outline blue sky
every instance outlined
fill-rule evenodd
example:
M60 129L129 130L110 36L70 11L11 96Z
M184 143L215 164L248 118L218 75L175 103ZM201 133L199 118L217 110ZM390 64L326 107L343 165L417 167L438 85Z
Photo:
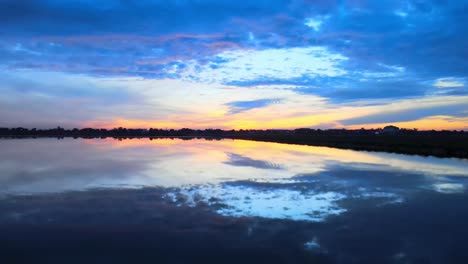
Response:
M67 127L101 126L165 127L275 128L315 127L324 128L347 127L380 127L391 123L410 128L431 129L468 129L468 29L468 1L327 1L323 0L285 1L237 1L207 0L141 1L41 0L32 1L2 0L0 6L0 126L46 127L59 125Z

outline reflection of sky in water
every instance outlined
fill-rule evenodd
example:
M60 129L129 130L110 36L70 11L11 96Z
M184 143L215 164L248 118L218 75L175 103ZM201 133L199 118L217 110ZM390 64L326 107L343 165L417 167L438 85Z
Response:
M346 210L338 207L339 202L346 199L359 199L380 198L392 202L401 202L408 193L417 190L430 190L448 194L465 192L465 178L455 176L468 176L467 160L412 156L386 153L362 152L330 148L235 140L227 140L135 139L119 141L111 139L74 140L38 139L0 140L0 190L3 194L12 193L28 193L57 192L71 190L82 190L95 187L124 187L159 186L171 188L169 194L176 202L194 205L199 200L216 206L219 213L234 216L242 215L305 220L318 220L330 214L338 214ZM184 197L180 202L176 197Z

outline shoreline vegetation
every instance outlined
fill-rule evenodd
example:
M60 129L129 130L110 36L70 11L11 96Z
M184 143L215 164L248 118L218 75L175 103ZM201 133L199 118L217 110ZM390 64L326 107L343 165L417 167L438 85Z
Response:
M59 127L52 129L0 128L0 138L29 138L52 137L60 139L65 138L114 138L120 140L134 138L177 138L188 139L195 138L218 139L239 139L257 141L304 145L332 147L336 148L358 150L387 152L405 154L468 159L468 131L420 131L413 129L403 129L393 126L388 126L382 129L359 129L355 130L339 129L330 129L326 130L303 128L291 130L274 129L264 130L228 130L214 129L196 130L185 128L177 130L171 129L129 129L125 128L103 129L86 128L80 129L66 129Z

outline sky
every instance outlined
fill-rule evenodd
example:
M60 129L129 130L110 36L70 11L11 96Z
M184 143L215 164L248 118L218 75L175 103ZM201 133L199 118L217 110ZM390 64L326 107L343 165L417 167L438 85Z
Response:
M49 128L59 126L67 128L101 127L178 128L264 129L321 128L378 128L391 124L406 128L468 130L468 1L420 0L405 1L261 0L250 1L216 0L99 0L0 0L0 127Z

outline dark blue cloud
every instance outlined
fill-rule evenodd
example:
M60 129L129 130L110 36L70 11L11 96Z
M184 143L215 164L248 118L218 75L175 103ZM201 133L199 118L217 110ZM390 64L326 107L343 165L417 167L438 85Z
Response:
M361 99L396 99L403 98L420 97L425 95L435 89L427 84L422 84L419 82L411 79L405 80L395 80L391 79L387 80L378 80L362 81L350 79L346 79L344 80L336 80L333 82L327 82L330 84L316 93L317 93L324 97L330 98L333 103L339 103L353 101ZM314 93L314 90L302 89L299 90L308 93Z
M237 101L228 103L227 105L230 109L229 113L232 114L238 113L252 109L256 108L260 108L273 104L282 102L281 101L281 99L276 98L278 99L263 99L247 101Z
M396 79L390 78L363 80L359 80L359 76L355 78L351 77L315 77L311 78L303 75L303 77L290 79L262 79L247 81L231 81L226 84L244 87L253 87L259 85L269 85L273 86L286 85L291 85L291 87L281 89L290 89L298 93L318 95L329 99L333 103L341 103L353 101L361 99L374 99L405 98L418 97L426 95L430 95L436 92L441 93L441 89L433 87L431 83L425 83L420 79L413 79L407 76L407 79ZM468 94L467 89L459 88L454 89L444 89L444 95L464 95Z
M81 0L60 1L56 0L29 1L3 0L0 5L0 21L3 33L11 33L28 36L45 34L58 35L118 33L131 33L135 32L146 34L178 32L182 31L186 32L213 31L219 29L233 17L240 17L255 18L280 12L291 1L268 1L264 0L248 1L241 4L231 1L206 0L202 1L182 0L177 1L155 0L142 0L138 1L122 0L118 1L110 0L97 1Z
M411 121L421 119L427 117L439 115L445 115L459 117L466 117L466 104L456 104L454 105L439 106L435 107L404 110L379 113L350 119L343 120L340 122L344 125L357 125L377 123L385 123L400 122Z
M468 6L468 1L409 1L401 6L391 3L387 4L379 1L378 8L374 5L371 10L364 8L358 11L349 11L334 15L339 19L332 19L328 28L329 34L335 37L335 41L344 40L350 40L349 46L342 47L331 45L356 60L364 63L373 62L380 62L392 65L402 65L422 75L430 77L434 75L445 76L449 74L456 75L466 75L466 59L467 53L465 49L468 39L465 26L468 20L464 14ZM401 17L397 12L401 12L406 15Z

